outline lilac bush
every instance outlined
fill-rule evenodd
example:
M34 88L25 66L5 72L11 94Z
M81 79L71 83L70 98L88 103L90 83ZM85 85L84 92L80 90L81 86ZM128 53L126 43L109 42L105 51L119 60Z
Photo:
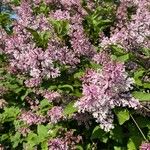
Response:
M110 150L125 149L134 150L139 149L144 150L149 149L150 134L150 123L149 119L150 109L149 105L150 95L150 29L149 31L150 19L149 0L114 0L110 1L106 0L101 1L99 0L3 0L0 4L0 105L0 147L7 149L21 149L30 150L34 149L51 150L93 150L106 149ZM12 13L17 17L10 17ZM2 11L3 5L6 10Z

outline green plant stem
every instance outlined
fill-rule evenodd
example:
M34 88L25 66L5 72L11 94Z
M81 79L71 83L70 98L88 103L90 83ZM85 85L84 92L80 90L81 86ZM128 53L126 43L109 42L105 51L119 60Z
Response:
M137 127L143 137L146 142L148 142L147 138L146 137L141 129L131 114L130 115L130 116L133 121Z

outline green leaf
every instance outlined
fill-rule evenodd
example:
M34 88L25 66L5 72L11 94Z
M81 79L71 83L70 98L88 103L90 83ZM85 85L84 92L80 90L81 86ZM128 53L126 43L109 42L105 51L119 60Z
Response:
M120 108L116 108L115 111L115 113L118 119L120 125L124 124L125 121L126 123L127 119L128 121L130 117L129 112L127 109Z
M69 90L74 91L74 89L72 85L71 85L65 84L67 85L59 85L58 88L61 89L71 89Z
M41 149L44 150L48 150L48 143L49 142L45 141L41 143Z
M112 51L113 54L117 56L121 56L125 54L125 51L121 48L116 45L112 45L111 47Z
M46 99L43 99L40 103L40 108L43 109L43 108L51 106L50 102Z
M141 138L140 138L136 136L133 136L129 138L127 145L128 150L138 150L140 145L141 145L142 141Z
M69 23L65 20L51 20L52 26L53 24L54 29L58 36L59 37L63 38L64 37L67 35L69 28Z
M77 150L84 150L82 146L78 145L74 148Z
M20 111L20 109L16 107L12 107L8 108L7 107L3 110L5 111L1 114L0 115L1 120L2 118L2 122L5 121L3 122L8 122L12 121L16 118Z
M8 134L3 134L2 136L1 134L0 141L3 141L10 138Z
M31 91L29 88L28 91L27 89L22 97L21 95L21 99L22 101L27 97L25 96L29 96L28 95Z
M132 95L136 98L140 100L138 101L150 101L150 93L147 93L135 91L136 92L132 92Z
M21 134L18 132L17 131L15 135L10 137L11 141L13 144L13 148L16 148L21 141Z
M27 140L28 143L27 143L30 147L34 147L34 146L39 144L40 143L40 139L39 139L38 135L32 132L31 131L28 135Z
M93 62L91 62L90 65L92 69L101 69L103 67L101 65Z
M100 127L101 126L96 126L93 131L92 134L91 139L99 139L101 142L106 143L107 143L108 139L108 137L107 133L103 131Z
M75 78L79 79L84 75L84 71L80 71L74 74L74 78L77 79Z
M133 138L129 138L128 145L127 143L128 150L137 150L136 147L136 146L133 140L131 139Z
M121 126L117 126L112 130L110 132L110 138L114 140L118 143L122 143L121 144L123 143L124 135L123 130L122 132L122 127Z
M37 128L37 130L38 136L41 141L41 142L45 140L45 139L48 135L48 128L46 126L42 125L38 125Z
M136 84L140 86L142 86L143 85L141 80L141 76L142 77L144 72L146 71L143 70L137 70L134 74L134 79Z
M129 61L129 54L127 54L117 57L117 61L126 62L128 59Z
M74 106L74 102L70 102L65 108L63 113L64 113L65 116L72 116L73 114L73 113L77 112L77 110Z
M122 147L118 146L114 146L114 150L122 150Z

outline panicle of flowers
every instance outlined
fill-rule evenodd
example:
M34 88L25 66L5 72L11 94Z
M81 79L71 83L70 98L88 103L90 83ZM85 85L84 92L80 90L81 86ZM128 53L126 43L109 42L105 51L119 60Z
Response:
M52 18L59 20L68 20L70 24L69 34L70 38L71 48L67 46L59 40L54 32L54 30L49 22L47 17L42 14L36 16L33 12L32 8L33 4L29 1L22 0L20 5L14 10L17 12L18 18L14 23L13 34L5 39L5 48L4 52L9 56L10 68L25 75L27 75L30 77L25 82L26 87L36 87L41 83L43 78L49 79L50 78L56 78L61 75L61 71L59 67L55 67L55 61L62 65L68 65L71 67L76 66L76 64L80 63L80 56L84 55L92 58L93 53L93 49L92 45L89 41L84 32L82 24L83 17L84 15L79 13L75 8L81 7L80 1L62 1L58 2L64 6L64 10L57 9L49 14ZM49 39L47 45L44 49L42 47L38 46L30 30L34 30L38 34L45 32L49 32L53 35L53 39ZM72 9L68 10L64 5L66 5L75 9L75 14L72 15Z
M82 55L92 57L94 52L94 50L91 43L90 43L88 38L86 36L84 32L83 26L79 24L73 24L71 27L70 33L69 33L71 38L70 42L72 47L74 51L77 55L82 56Z
M48 144L49 150L69 150L66 142L64 142L64 140L60 138L56 138L51 140L48 142Z
M56 123L60 121L63 117L63 111L62 107L58 106L54 106L54 107L50 109L47 113L47 114L50 119L51 124L52 123Z
M82 140L82 137L79 135L73 135L74 133L74 131L70 130L65 133L64 134L62 139L62 137L49 140L48 144L49 146L49 150L72 150L77 148L75 147L76 145L77 144Z
M70 15L69 11L67 10L63 10L59 9L55 11L56 12L50 13L50 15L51 17L56 19L57 20L69 20L71 16Z
M99 64L103 65L109 63L107 62L111 61L111 59L109 55L106 51L102 50L104 51L102 51L98 53L94 54L92 60L98 64Z
M115 28L112 28L111 34L110 38L106 37L105 36L101 42L101 46L103 47L107 47L109 45L114 44L118 44L122 47L127 50L133 50L141 48L141 47L150 48L150 42L148 37L150 36L149 26L150 22L150 12L148 6L149 8L149 1L147 0L143 0L131 1L133 0L125 1L124 0L120 2L120 6L118 8L117 15L118 23L117 23ZM128 13L126 9L130 7L132 7L136 8L136 10L135 14L129 14L131 15L131 19L129 18L127 18Z
M26 88L27 87L35 87L39 86L39 85L41 82L41 78L31 78L25 81Z
M27 26L32 23L33 19L34 19L32 14L33 12L31 8L31 4L30 1L28 1L22 0L20 6L16 7L15 8L15 12L16 10L17 14L19 17L18 23L22 25Z
M11 67L14 68L18 69L20 71L24 74L28 74L32 77L24 83L29 87L38 86L36 85L40 84L42 78L50 78L50 77L54 78L58 76L59 76L59 69L54 67L53 60L49 56L46 60L47 55L47 51L44 52L42 49L37 47L33 40L33 38L30 32L28 32L27 28L36 29L41 33L41 29L46 30L51 29L50 25L48 25L48 21L46 21L46 18L42 15L35 17L30 10L31 4L25 1L22 1L21 4L22 5L18 7L18 14L19 18L15 24L13 29L14 31L13 35L5 39L5 53L9 55L9 59ZM26 18L27 20L21 20L22 18ZM31 20L33 21L29 21L29 20Z
M28 134L29 132L30 134L31 130L29 128L25 127L22 127L18 129L18 133L19 131L25 138Z
M50 102L55 101L53 100L58 101L58 98L59 100L61 96L60 93L59 93L56 91L45 91L43 92L42 93L43 97L45 98Z
M142 143L141 147L140 145L140 150L150 150L150 143L149 143L145 142L147 143Z
M32 111L29 110L29 111L22 112L19 118L21 120L28 125L40 124L46 122L46 118L45 117L41 115L37 115L37 114L32 112Z
M76 144L77 144L82 140L82 136L78 135L74 135L74 131L72 130L70 130L66 132L64 136L65 136L64 139L64 140L67 144L70 150L71 149L76 149Z
M2 109L8 104L4 99L0 99L0 109Z
M71 14L71 10L63 10L63 11L59 9L60 10L57 10L53 13L51 14L54 19L61 20L68 20L69 24L69 33L71 46L73 50L73 54L78 57L82 56L83 55L88 56L92 56L94 52L92 45L84 32L84 30L82 25L83 17L85 16L77 12L73 15ZM78 58L76 63L80 62L79 61ZM67 52L69 52L70 53L68 49ZM72 56L71 53L70 56Z
M83 113L87 112L91 113L96 120L105 131L111 131L109 130L113 128L113 116L112 109L117 106L127 107L126 106L136 109L140 106L139 102L135 99L129 94L128 97L125 93L122 97L120 93L130 92L128 91L132 88L133 80L134 79L129 78L126 72L125 73L125 68L124 64L118 62L112 61L109 62L105 64L104 63L102 70L98 70L96 71L92 70L88 70L82 80L83 80L83 86L82 84L83 90L83 97L81 97L79 101L77 101L75 105L78 109L78 111Z

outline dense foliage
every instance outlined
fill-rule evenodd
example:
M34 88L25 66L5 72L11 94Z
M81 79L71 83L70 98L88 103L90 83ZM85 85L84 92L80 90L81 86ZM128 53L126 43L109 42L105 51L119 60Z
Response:
M150 0L3 0L0 4L0 149L33 150L37 149L48 150L149 150L150 148L150 80Z

